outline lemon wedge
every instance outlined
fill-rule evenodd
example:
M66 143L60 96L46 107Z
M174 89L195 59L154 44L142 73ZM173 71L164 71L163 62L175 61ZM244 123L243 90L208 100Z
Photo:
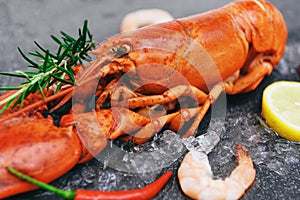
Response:
M273 83L266 87L263 93L262 102L262 115L270 127L281 136L289 140L300 142L300 82L286 81L278 81Z

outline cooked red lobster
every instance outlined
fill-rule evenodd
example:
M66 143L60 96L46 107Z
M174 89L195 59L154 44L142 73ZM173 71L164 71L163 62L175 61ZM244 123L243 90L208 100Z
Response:
M0 198L6 197L31 190L37 187L22 181L8 173L5 168L9 166L44 182L49 182L61 176L72 168L78 163L88 161L104 149L108 141L122 136L126 139L131 139L136 143L142 143L146 141L156 132L167 124L170 129L183 133L182 137L193 135L199 124L212 103L224 91L228 94L236 94L250 91L255 89L265 76L270 74L283 55L287 39L287 28L282 15L273 5L266 1L260 0L238 0L221 8L197 15L174 20L160 24L148 26L134 31L123 33L110 38L96 50L91 53L97 54L97 59L93 61L86 67L78 72L76 79L77 86L71 86L54 95L50 91L45 100L40 97L28 99L28 104L23 106L21 110L10 110L0 116ZM54 126L51 120L36 116L47 107L42 106L57 99L61 100L55 107L60 107L71 98L73 103L72 113L62 116L59 127ZM92 110L84 103L95 96L95 90L97 98L96 105ZM10 92L0 96L0 100L14 93ZM158 105L163 108L163 112L155 111ZM184 126L186 122L190 123L188 129ZM104 107L105 102L109 102L109 107Z

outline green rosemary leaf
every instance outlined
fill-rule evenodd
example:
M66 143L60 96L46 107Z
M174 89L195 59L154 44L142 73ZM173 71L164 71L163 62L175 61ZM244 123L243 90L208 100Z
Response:
M0 114L1 114L7 109L11 106L14 101L14 99L11 99L11 100L7 102L5 106L0 110Z
M24 107L23 106L24 101L27 95L26 92L24 92L15 104L14 106L17 106L15 105L20 104L20 108Z
M6 103L9 103L10 101L14 101L15 99L19 97L20 93L21 95L23 91L24 93L24 88L20 87L18 91L15 92L11 95L6 98L1 100L0 103L0 105L2 105Z
M31 75L36 75L40 73L41 72L35 71L25 71L23 72L30 76Z
M27 57L23 51L22 52L21 48L17 47L18 50L24 59L30 63L34 68L39 68L39 65L33 61L28 57Z
M44 52L46 52L48 50L44 48L36 41L34 41L34 43L38 48Z
M47 85L49 81L44 80L40 80L39 82L38 80L38 84L39 84L41 88L45 89L49 89L47 87Z
M78 38L78 43L81 44L81 48L84 48L84 46L86 42L86 35L83 34L83 36L82 34L80 38ZM75 46L75 45L74 44L74 46ZM80 50L80 49L79 48L79 50Z
M86 39L82 36L80 37L79 37L77 41L74 43L72 53L73 55L78 52L79 52L81 47L83 45L80 45L85 43L84 39ZM79 51L78 50L79 48Z
M31 79L31 76L30 76L22 71L17 70L14 72L24 75L24 79L25 77L30 83Z
M84 23L82 31L82 35L83 35L85 39L88 31L88 26L87 28L88 24L86 19L84 22Z
M93 35L91 34L89 30L87 30L88 35L91 41L92 41ZM86 21L86 23L87 23L87 22Z
M42 70L45 74L47 71L47 70L49 59L49 50L46 50L46 53L43 65L42 66Z
M22 93L20 93L20 94L16 99L16 100L12 106L14 108L19 104L20 104L25 100L22 100L22 96L25 96L26 95L26 91ZM22 107L22 105L19 106Z
M75 39L66 33L62 31L59 32L65 37L63 37L64 41L72 43L72 42L76 42L76 39Z
M0 90L9 90L7 91L12 90L18 90L21 88L19 87L0 87Z
M56 54L57 56L57 60L59 58L61 53L62 47L63 46L59 46L59 47Z
M71 81L73 84L74 85L76 85L76 81L74 75L76 74L74 73L68 73L69 77L70 77Z
M61 88L61 87L63 83L64 82L59 81L61 82L58 82L55 92L56 93L58 93ZM66 73L64 73L60 75L59 78L63 80L65 80Z
M70 66L74 66L79 64L78 63L79 59L76 57L72 57L72 58L69 62Z
M59 82L57 85L55 92L56 93L58 93L62 86L62 82Z
M22 82L21 85L22 86L32 83L29 81L24 81L26 82Z
M34 41L35 45L41 50L45 53L49 52L48 53L51 58L57 59L57 55L52 53L47 49L46 49L40 45L37 41Z
M58 46L56 53L53 53L35 41L34 42L37 47L37 51L30 52L26 55L19 46L18 49L22 57L29 63L27 67L35 68L37 71L27 71L23 72L19 71L13 72L0 72L0 75L5 75L22 78L27 78L17 87L0 87L0 90L18 90L8 97L0 101L0 105L4 105L0 113L3 112L13 104L14 107L18 104L22 105L27 96L32 93L39 91L43 95L44 89L48 89L55 84L55 89L57 93L60 90L63 84L76 85L75 78L75 74L72 67L80 63L83 64L83 61L90 61L91 57L87 52L96 46L94 41L92 39L92 35L89 30L87 20L85 20L82 29L79 29L79 35L76 39L61 30L61 36L60 38L53 35L51 37ZM32 60L30 56L34 56ZM70 77L66 80L66 76Z
M67 47L64 51L60 56L60 57L57 61L57 63L61 63L69 53L71 48L73 47L71 46L67 46Z
M36 83L34 84L33 84L29 86L27 91L25 92L29 94L32 93L33 93L38 90L38 87ZM32 91L32 92L31 93L31 91Z
M26 78L27 76L23 74L12 72L0 72L0 75L3 75L15 77Z
M90 37L90 41L92 41L92 37L93 37L88 28L88 20L84 20L83 30L83 34L86 35L87 33L88 37L89 39Z
M36 51L34 52L29 52L28 54L32 55L33 56L40 57L38 58L43 58L43 54L39 53L41 52Z
M64 67L57 66L57 70L58 69L67 74L70 76L73 76L74 73L72 69L66 70L68 69L62 68Z
M52 77L51 76L47 76L43 81L43 86L42 84L43 88L47 88L48 91L49 89L56 81L57 80L52 80Z
M57 44L61 46L64 45L63 42L59 41L61 40L59 39L55 36L54 35L50 35L51 38L57 43L59 43Z
M62 82L67 84L74 85L74 83L70 81L62 79L58 76L54 75L56 74L51 74L52 77Z
M45 97L43 89L44 87L43 88L41 84L44 84L41 82L44 82L40 80L40 81L37 82L37 83L39 90L40 94L42 95L42 99L45 100Z
M84 64L82 59L79 59L79 63L84 67Z

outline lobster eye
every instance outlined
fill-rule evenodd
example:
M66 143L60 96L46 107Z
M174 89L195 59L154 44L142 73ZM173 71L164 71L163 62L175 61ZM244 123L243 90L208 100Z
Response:
M124 49L125 53L129 53L132 49L132 46L128 43L122 43L124 44L120 45L120 48Z
M118 57L122 56L130 52L131 50L131 46L128 44L126 43L121 44L119 47L118 47L114 49L113 49L115 53L115 56Z

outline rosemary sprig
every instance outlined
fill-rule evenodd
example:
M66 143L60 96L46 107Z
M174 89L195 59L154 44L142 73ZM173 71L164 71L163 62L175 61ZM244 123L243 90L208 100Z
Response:
M59 45L56 53L51 52L35 41L34 42L38 49L37 51L27 53L31 56L35 57L38 61L36 61L27 55L18 47L18 49L23 58L29 63L28 67L36 69L33 71L0 72L0 75L5 75L27 79L20 86L14 87L0 87L0 90L17 90L15 93L0 101L0 106L5 105L0 111L0 115L13 104L13 108L19 103L21 108L24 100L29 94L39 91L44 99L44 89L47 89L54 84L56 84L56 89L55 94L59 91L63 83L72 85L76 84L74 76L75 74L72 68L73 65L83 64L83 61L90 61L91 57L88 55L88 51L94 49L96 44L92 38L92 34L89 32L87 19L84 21L83 29L79 29L79 35L77 39L74 38L61 30L61 39L51 34L51 38ZM70 80L66 80L67 74Z

